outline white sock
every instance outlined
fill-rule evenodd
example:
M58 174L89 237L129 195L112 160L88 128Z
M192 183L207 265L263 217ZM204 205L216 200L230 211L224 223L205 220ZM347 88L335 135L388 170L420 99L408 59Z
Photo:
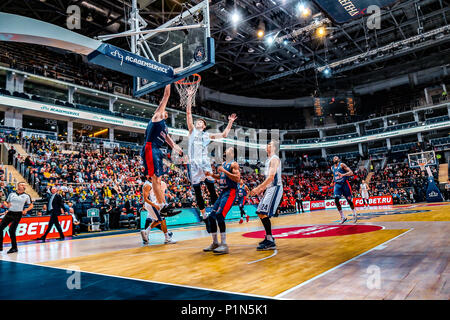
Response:
M266 235L266 239L270 241L274 241L273 237L271 236L273 235Z
M145 229L146 232L148 235L151 230L151 226L149 226L148 228L147 226L147 229Z
M165 239L169 239L170 238L168 234L169 233L164 233L165 237Z
M217 243L216 244L218 243L217 233L211 233L212 239L213 239L213 243Z
M220 233L221 237L221 244L226 244L226 233Z
M355 209L351 209L353 210L353 215L356 216L357 214Z
M340 214L341 218L342 219L346 218L345 217L342 210L338 210Z

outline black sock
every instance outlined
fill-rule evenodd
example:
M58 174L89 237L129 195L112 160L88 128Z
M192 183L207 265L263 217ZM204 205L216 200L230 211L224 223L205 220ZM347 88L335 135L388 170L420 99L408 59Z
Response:
M261 221L265 229L266 234L266 238L268 236L272 236L271 223L270 219L268 218L270 217L266 217L262 219L261 220Z

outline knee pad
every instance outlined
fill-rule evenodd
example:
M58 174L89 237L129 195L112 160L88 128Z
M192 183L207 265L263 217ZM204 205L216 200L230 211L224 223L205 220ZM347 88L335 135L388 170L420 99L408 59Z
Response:
M201 188L200 184L195 184L197 185L193 185L195 196L198 208L201 210L205 209L205 203L202 195Z
M225 221L224 217L220 214L219 213L216 217L217 223L218 226L221 233L222 233L226 232L226 228Z
M216 214L212 212L208 217L209 223L209 232L212 233L216 233L217 231L217 225L215 215Z
M213 204L217 201L218 197L215 189L214 182L212 182L206 179L205 182L205 184L207 188L210 195L211 203Z
M342 210L342 208L339 200L340 200L337 196L335 199L335 203L338 210Z
M144 229L147 229L152 222L152 219L151 218L147 218L145 222L145 226Z

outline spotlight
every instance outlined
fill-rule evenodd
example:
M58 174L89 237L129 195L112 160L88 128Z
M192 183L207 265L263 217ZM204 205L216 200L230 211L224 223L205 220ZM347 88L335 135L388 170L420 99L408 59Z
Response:
M225 38L225 41L231 41L232 40L231 36L227 35Z
M328 67L327 67L322 71L324 76L326 77L330 77L331 75L331 69Z
M286 45L288 44L288 40L283 40L283 45L287 46Z
M321 38L325 36L326 35L326 31L325 27L320 27L316 29L316 35Z
M301 10L301 14L303 18L305 18L311 15L312 12L310 8L305 8L302 12Z
M258 26L257 33L257 37L260 38L264 37L265 31L265 25L263 21L261 20L260 19Z
M301 16L305 18L311 15L312 11L311 10L308 6L303 3L299 3L297 6L297 11Z
M274 41L274 37L272 36L268 36L266 39L266 43L269 45L271 45Z
M238 11L234 11L231 15L231 19L232 23L236 25L241 19L241 17Z

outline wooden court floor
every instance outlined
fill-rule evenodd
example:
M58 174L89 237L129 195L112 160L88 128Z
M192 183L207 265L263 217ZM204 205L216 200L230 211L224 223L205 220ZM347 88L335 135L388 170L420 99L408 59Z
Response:
M123 235L24 245L16 256L1 255L2 259L66 269L77 269L92 273L230 292L280 299L450 299L450 268L448 263L450 256L450 203L436 205L424 204L406 206L374 208L370 210L359 209L360 219L355 225L380 226L379 230L364 233L296 238L277 238L277 251L256 252L256 245L261 239L242 236L249 232L263 230L258 219L241 225L236 222L228 224L227 241L231 250L229 255L216 255L201 250L210 244L210 239L202 226L173 230L177 244L163 245L160 231L155 231L150 234L151 245L142 246L139 233ZM332 209L310 213L280 216L272 220L274 229L328 225L332 227L338 225L339 214ZM350 216L347 225L354 226Z

